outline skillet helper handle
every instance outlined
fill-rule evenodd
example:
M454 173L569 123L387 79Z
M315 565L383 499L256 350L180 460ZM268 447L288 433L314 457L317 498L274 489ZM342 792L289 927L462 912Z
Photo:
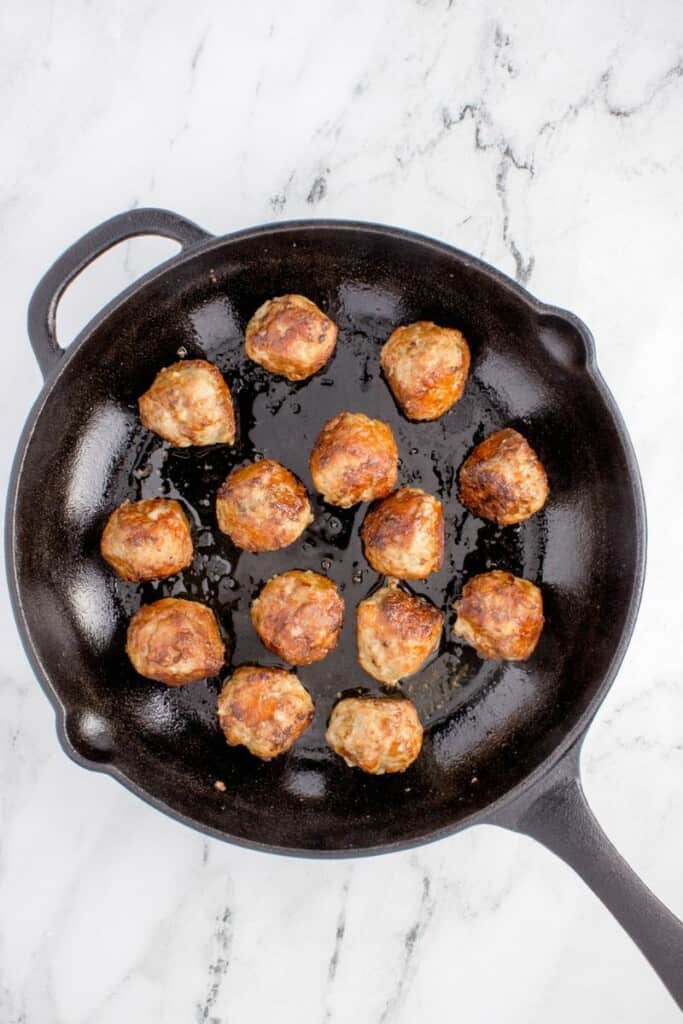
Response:
M622 926L652 965L680 1008L683 1009L683 923L648 889L613 846L590 809L581 786L578 768L578 749L574 749L559 767L541 795L524 801L525 806L513 813L514 819L498 823L534 838L570 865L589 886Z
M64 352L58 342L56 334L56 314L60 299L68 286L92 261L118 243L134 237L144 235L159 236L175 240L185 249L210 237L209 233L190 221L170 211L153 208L138 208L116 215L93 229L76 242L60 256L39 282L31 298L28 309L28 331L30 342L42 373L45 378L59 361Z

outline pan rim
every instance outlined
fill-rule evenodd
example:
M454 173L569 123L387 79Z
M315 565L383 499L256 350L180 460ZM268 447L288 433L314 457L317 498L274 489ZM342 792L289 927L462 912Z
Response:
M253 226L220 236L211 236L184 249L148 272L110 301L83 327L46 377L20 434L9 480L5 526L6 568L11 604L21 641L34 674L55 709L56 729L62 748L78 765L110 776L146 803L199 832L242 847L279 855L321 859L342 859L408 850L443 838L476 824L493 824L497 815L539 784L577 743L581 742L613 682L629 646L638 613L645 577L647 535L646 512L642 481L633 445L617 404L597 365L593 336L582 319L561 307L541 302L516 281L484 261L442 241L403 228L362 221L341 219L297 219ZM596 691L575 722L538 766L494 801L455 822L403 839L338 849L274 845L213 828L186 813L180 812L133 781L114 761L105 763L87 759L70 744L65 723L69 711L51 682L50 673L40 657L25 615L16 554L16 513L25 462L38 421L63 373L81 348L88 343L101 324L142 289L193 259L230 243L288 233L343 230L417 244L473 268L522 301L538 315L555 316L572 326L582 338L586 357L582 370L592 380L612 421L623 450L635 512L634 549L634 571L623 626L608 667Z

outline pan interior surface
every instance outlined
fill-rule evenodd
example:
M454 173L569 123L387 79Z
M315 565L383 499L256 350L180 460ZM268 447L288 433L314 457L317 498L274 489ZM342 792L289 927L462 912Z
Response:
M344 852L414 842L464 822L515 786L546 759L595 698L621 644L639 571L637 491L619 425L588 367L586 344L573 322L540 307L452 250L409 236L338 226L298 225L236 237L193 253L143 285L97 325L64 365L37 417L19 476L15 513L16 587L30 646L64 709L66 739L82 758L113 770L138 792L191 823L238 841L291 850ZM419 760L403 775L374 778L349 769L324 744L325 723L340 692L382 691L356 662L355 606L381 582L364 559L358 531L368 506L344 511L325 505L312 489L307 455L324 421L346 408L390 422L400 447L400 483L421 487L444 500L447 555L443 571L412 587L446 613L445 637L437 656L401 689L416 703L426 732ZM338 584L347 604L340 646L323 662L297 670L316 703L315 721L288 755L265 764L225 744L214 714L219 678L173 690L138 677L124 654L126 622L140 605L165 596L190 596L214 608L228 644L229 664L277 663L254 634L249 615L250 602L270 575L292 568L322 571ZM463 330L472 350L472 370L464 398L435 423L409 423L398 410L379 369L379 349L396 325L427 319ZM296 544L266 555L240 552L216 528L214 498L231 467L259 457L276 458L300 477L310 492L316 519ZM236 448L173 449L140 426L136 402L160 368L183 356L208 358L226 374L238 409L239 434ZM499 567L538 582L543 590L547 623L538 649L528 664L487 662L451 638L453 601L472 574ZM546 510L519 526L500 529L469 515L457 500L457 470L469 450L488 433L509 424L524 432L548 471L552 494ZM168 580L142 586L118 582L98 556L99 537L109 512L124 499L171 496L183 502L194 528L195 557L190 569ZM290 292L306 294L340 325L336 354L326 368L308 382L294 383L271 376L244 357L244 326L264 299Z

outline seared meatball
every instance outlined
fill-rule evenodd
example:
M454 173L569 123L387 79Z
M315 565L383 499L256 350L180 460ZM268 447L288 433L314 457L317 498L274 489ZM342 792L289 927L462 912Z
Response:
M324 659L337 645L344 615L344 602L333 582L320 574L310 571L292 570L270 579L251 606L251 616L253 625L266 647L287 663L294 665L306 665Z
M539 640L544 622L542 592L535 584L503 571L495 570L474 577L464 586L461 598L455 604L457 618L453 633L473 646L482 658L524 661L531 656Z
M145 581L164 578L173 575L189 565L193 556L193 547L189 523L181 506L177 501L158 498L151 498L132 503L126 502L113 511L108 520L102 535L100 548L102 556L122 579L133 581Z
M225 648L219 632L216 620L211 610L198 602L174 598L165 598L140 608L130 621L127 634L126 651L136 671L142 676L173 686L179 686L216 675L222 667L225 659Z
M361 530L367 560L376 572L401 579L422 579L442 568L444 551L444 530L443 507L439 500L417 488L404 487L399 489L376 505L367 515Z
M143 425L176 447L186 447L194 445L233 444L235 437L235 417L230 391L221 373L215 365L203 360L178 361L159 372L150 388L139 398L139 410Z
M337 341L337 326L313 302L301 295L291 294L267 300L253 315L246 328L246 355L273 373L282 375L294 381L306 379L321 369L331 357Z
M443 616L429 601L406 592L393 580L357 605L357 632L358 660L365 671L384 684L393 685L403 678L416 673L438 646L443 626Z
M238 547L252 552L277 550L293 543L314 519L305 488L291 472L273 460L263 460L233 470L218 491L216 506L218 524L221 531L227 534Z
M246 666L239 667L225 683L218 699L218 713L219 723L227 741L232 746L244 745L255 756L267 761L289 750L313 719L314 707L312 699L295 674L276 667Z
M415 706L407 699L362 697L342 699L334 708L327 727L326 740L330 747L345 760L349 767L358 767L365 772L376 775L388 773L402 772L412 764L420 753L423 737L423 730Z
M543 465L524 437L514 429L506 428L491 435L478 445L462 465L459 475L459 497L463 505L480 518L494 521L501 527L525 521L545 505L549 492L548 481Z
M386 496L395 486L398 473L398 449L391 428L384 422L372 419L360 413L342 412L327 422L318 437L310 457L310 471L315 486L326 502L346 509L359 502L370 501Z
M427 321L421 321L395 330L382 348L381 365L396 400L407 417L413 421L436 420L459 400L464 390L470 366L470 352L466 341L460 331L442 327Z

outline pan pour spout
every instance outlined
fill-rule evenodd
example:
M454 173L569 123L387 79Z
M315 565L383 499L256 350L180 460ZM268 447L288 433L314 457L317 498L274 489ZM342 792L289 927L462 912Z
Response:
M532 836L573 866L631 935L683 1009L683 926L636 877L607 839L586 805L577 773L580 741L616 676L635 623L644 575L646 536L644 502L637 464L622 417L596 366L592 334L575 315L543 304L491 266L448 245L400 229L354 222L314 220L256 227L218 239L168 210L138 209L121 214L92 230L63 254L39 283L29 305L28 334L46 381L20 440L9 489L6 539L9 586L18 627L37 678L55 707L60 738L68 755L85 767L107 772L148 803L194 829L255 850L316 857L360 856L414 847L477 823L491 823ZM537 646L523 662L483 660L470 648L444 641L401 686L425 729L422 750L404 770L377 778L351 768L324 743L327 721L344 685L353 695L378 683L359 666L353 628L344 628L327 658L307 664L303 681L316 705L312 716L304 693L296 750L260 764L256 785L252 755L222 742L215 718L216 679L168 690L137 677L123 655L126 621L142 604L139 591L111 577L93 546L108 515L124 498L180 500L195 534L195 559L175 576L156 581L146 603L185 595L210 607L225 635L205 672L217 671L227 640L234 666L259 664L265 649L254 632L242 629L259 583L288 571L330 574L350 612L382 584L367 566L358 527L369 516L344 493L338 507L310 494L308 456L324 424L344 409L387 425L400 450L398 492L428 496L439 506L429 557L421 567L399 565L393 576L418 577L410 592L438 613L471 579L499 569L539 585L546 624ZM175 449L143 428L131 410L161 367L176 364L180 350L191 360L211 360L230 383L235 399L236 443ZM381 348L400 325L424 323L427 316L466 339L473 365L462 394L451 391L437 421L400 409L387 385L396 364L380 365ZM174 238L182 251L136 283L99 313L66 351L57 342L56 310L67 285L100 254L127 238L145 234ZM293 296L313 288L331 326L318 372L275 377L245 354L244 327L267 296ZM258 466L281 457L301 501L274 509L289 534L274 543L272 522L264 523L265 542L244 545L215 521L214 498L225 477L244 464ZM458 469L482 440L517 434L514 475L487 458L478 465L475 516L458 499ZM507 508L506 487L531 468L536 454L548 476L549 500L539 471L521 510ZM393 448L380 490L393 487ZM393 555L406 560L394 532Z

